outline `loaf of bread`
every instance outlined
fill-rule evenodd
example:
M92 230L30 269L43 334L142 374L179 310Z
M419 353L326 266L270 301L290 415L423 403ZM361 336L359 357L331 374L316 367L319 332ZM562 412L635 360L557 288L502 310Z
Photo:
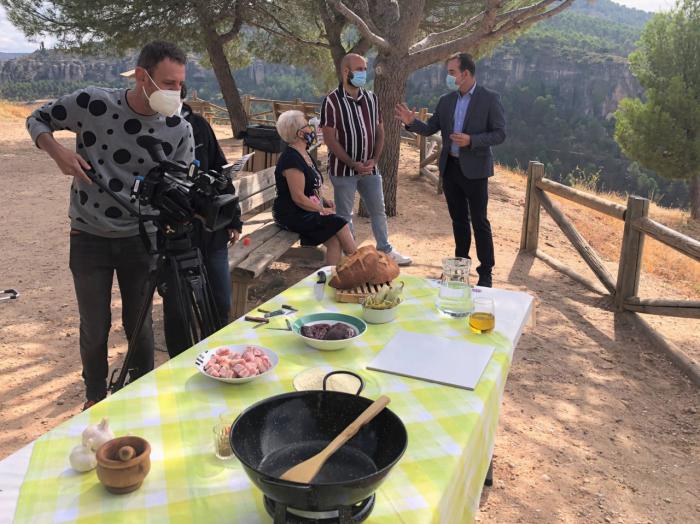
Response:
M367 278L369 278L377 264L379 258L379 254L374 246L362 246L353 254L345 258L337 265L334 273L329 281L329 285L337 289L350 289L360 284L368 282Z
M389 282L398 276L400 271L396 262L384 253L378 252L374 246L361 246L354 254L347 257L338 264L328 284L337 289L351 289L362 284L378 284Z
M377 263L375 271L367 282L371 284L381 284L390 282L399 276L400 272L398 264L384 252L378 252L379 257Z

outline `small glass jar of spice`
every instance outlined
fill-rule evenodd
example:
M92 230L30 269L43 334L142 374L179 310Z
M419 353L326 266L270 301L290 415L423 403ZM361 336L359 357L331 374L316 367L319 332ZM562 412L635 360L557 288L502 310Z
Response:
M221 415L218 423L213 426L213 435L214 449L216 457L220 459L228 459L233 457L233 452L231 447L229 438L231 426L231 422L228 422L228 417Z

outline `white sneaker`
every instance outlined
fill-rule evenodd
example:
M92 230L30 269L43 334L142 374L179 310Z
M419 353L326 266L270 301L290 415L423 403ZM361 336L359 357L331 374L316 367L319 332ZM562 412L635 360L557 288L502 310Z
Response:
M412 259L399 253L399 252L394 249L386 254L393 259L399 266L407 266L412 263Z

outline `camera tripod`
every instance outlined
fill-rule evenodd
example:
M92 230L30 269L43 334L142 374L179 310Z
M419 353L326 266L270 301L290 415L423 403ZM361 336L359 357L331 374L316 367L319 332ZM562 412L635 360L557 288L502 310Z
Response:
M179 319L183 324L187 345L191 346L210 335L221 327L217 310L201 254L198 248L192 246L190 235L192 225L171 224L158 222L160 215L147 215L135 211L128 201L113 191L97 177L95 171L91 169L85 173L89 178L112 197L130 215L139 219L141 236L147 249L151 252L150 243L143 224L147 221L153 221L159 229L155 253L157 257L156 265L149 273L144 298L121 368L112 370L107 390L112 394L122 388L129 382L141 376L145 370L138 369L133 364L136 341L152 305L154 293L160 283L171 283L167 292L176 302Z
M185 233L174 237L159 235L158 243L163 245L156 250L158 257L155 267L149 273L144 301L138 315L136 325L129 341L127 352L121 367L113 370L108 387L109 393L114 393L144 373L133 365L135 344L151 306L156 288L160 285L169 300L176 300L179 321L183 323L183 330L187 337L187 348L212 334L221 327L217 310L201 254L198 248L192 246L189 236Z

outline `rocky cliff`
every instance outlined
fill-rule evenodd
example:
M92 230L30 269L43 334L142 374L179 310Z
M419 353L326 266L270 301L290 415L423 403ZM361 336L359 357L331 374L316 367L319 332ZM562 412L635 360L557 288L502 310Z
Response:
M514 46L510 45L491 56L479 61L477 65L477 80L486 86L499 92L506 92L517 86L537 86L539 90L553 94L559 103L564 104L564 110L571 113L608 118L622 98L640 96L641 88L629 69L627 61L621 57L590 54L573 57L550 48L540 48L537 53L526 53ZM440 65L435 65L415 73L410 80L414 90L439 90L445 87L445 69Z
M38 51L28 55L5 61L0 64L0 83L7 82L28 82L46 80L73 82L90 82L111 83L120 80L119 73L132 68L133 58L108 59L90 58L66 55L59 52L48 51Z

